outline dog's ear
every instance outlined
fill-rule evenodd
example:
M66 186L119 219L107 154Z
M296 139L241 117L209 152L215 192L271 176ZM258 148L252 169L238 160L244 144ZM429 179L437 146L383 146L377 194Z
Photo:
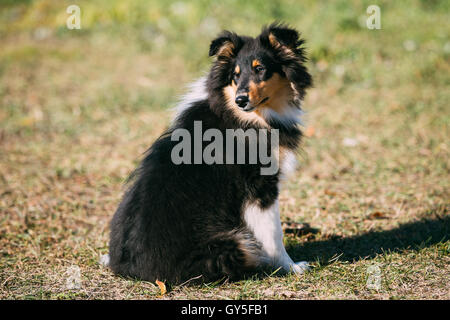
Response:
M259 37L259 40L263 46L274 52L282 67L282 70L287 78L295 88L302 99L305 89L312 85L312 79L305 65L306 57L302 45L304 44L304 40L300 38L299 34L295 29L291 28L284 24L274 23L267 27L264 27Z
M209 56L214 56L228 58L235 56L240 47L242 43L242 39L236 34L232 32L228 31L223 31L218 37L211 42L209 52Z
M301 46L304 42L304 40L300 39L299 33L295 29L291 28L284 24L278 23L274 23L266 27L264 27L259 37L261 42L265 45L276 50L281 51L287 55L296 55L300 58L303 58Z
M289 28L282 25L272 25L269 29L269 33L268 38L271 45L275 47L280 45L292 49L296 49L298 46L299 36L298 32L294 29Z

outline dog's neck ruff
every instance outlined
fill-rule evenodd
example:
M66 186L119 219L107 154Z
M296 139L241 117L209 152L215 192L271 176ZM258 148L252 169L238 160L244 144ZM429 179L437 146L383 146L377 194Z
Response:
M173 109L174 113L175 111L174 119L178 118L182 113L192 107L196 102L208 99L208 94L206 82L207 80L207 76L203 76L192 83L187 87L187 91L181 98L178 103Z
M299 106L294 106L290 104L281 110L284 110L280 113L268 108L263 108L260 112L262 116L266 119L266 121L270 122L274 121L280 123L285 126L298 125L303 125L302 118L304 113Z
M262 117L269 123L273 122L280 123L285 126L302 125L302 117L304 113L301 108L301 103L299 99L295 98L280 110L283 112L277 112L270 108L262 108L259 110ZM174 119L178 118L181 114L193 106L197 102L207 100L209 96L207 86L207 76L203 76L192 83L187 87L187 91L181 98L178 103L172 110L175 112Z

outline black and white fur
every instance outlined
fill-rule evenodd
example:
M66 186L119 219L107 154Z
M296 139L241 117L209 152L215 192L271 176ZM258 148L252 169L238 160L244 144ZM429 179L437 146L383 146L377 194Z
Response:
M140 165L130 178L131 183L111 222L109 266L115 273L150 281L160 280L172 284L208 282L224 279L236 280L265 270L301 273L308 267L304 262L294 263L284 248L278 200L280 181L295 168L295 152L299 145L302 135L299 128L300 102L311 83L311 78L304 65L305 59L298 32L284 25L273 24L263 30L258 37L252 38L225 31L211 43L210 56L216 57L209 74L195 82L177 108L177 114L169 129L154 142ZM176 142L171 141L171 133L178 128L184 128L192 132L194 121L202 121L203 130L215 128L223 132L227 129L272 128L279 129L280 142L280 171L274 175L264 176L260 174L261 164L185 164L175 165L171 160L171 151ZM248 83L262 87L276 73L281 82L287 80L291 88L284 106L269 105L269 101L279 101L278 97L268 97L266 106L257 107L258 112L247 112L230 100L230 85L249 95ZM259 74L244 62L250 59L260 61L266 68ZM242 66L240 81L235 77L238 63Z

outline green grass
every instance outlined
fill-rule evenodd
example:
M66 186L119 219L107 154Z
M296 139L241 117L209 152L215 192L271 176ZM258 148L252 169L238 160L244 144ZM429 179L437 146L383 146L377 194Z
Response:
M308 223L320 232L301 236L285 235L285 241L290 255L297 260L309 260L314 268L303 276L272 276L232 283L172 288L162 299L449 299L450 285L450 188L449 162L450 110L450 27L448 23L449 1L443 1L258 1L191 1L187 3L168 1L43 1L2 1L0 8L0 299L160 299L157 286L151 283L118 277L98 264L99 256L108 252L108 224L123 192L123 182L136 165L145 150L170 122L171 113L167 110L175 104L185 85L208 70L211 60L207 57L209 42L222 28L256 36L263 24L281 19L298 28L306 39L310 59L307 65L315 80L315 87L309 91L304 104L306 137L302 149L299 169L284 187L280 200L282 220ZM381 9L382 30L369 30L365 27L366 7L377 3ZM81 8L81 30L68 30L65 26L66 6L77 3ZM67 269L74 265L80 266L82 286L79 290L66 290ZM381 289L367 289L368 268L374 264L381 269Z

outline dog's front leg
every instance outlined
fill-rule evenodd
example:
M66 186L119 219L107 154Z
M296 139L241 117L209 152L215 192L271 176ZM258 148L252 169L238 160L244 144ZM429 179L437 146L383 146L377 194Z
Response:
M296 274L302 274L309 269L309 264L305 261L295 262L291 259L283 246L282 251L279 257L274 261L273 266L276 269L280 269L285 272L292 272Z
M283 235L280 218L278 200L276 200L272 206L264 209L255 204L248 205L245 211L244 218L247 225L254 235L257 241L261 244L262 250L261 263L269 266L275 269L279 269L283 272L293 272L297 274L303 274L308 268L308 262L299 262L295 263L289 256L283 244Z

